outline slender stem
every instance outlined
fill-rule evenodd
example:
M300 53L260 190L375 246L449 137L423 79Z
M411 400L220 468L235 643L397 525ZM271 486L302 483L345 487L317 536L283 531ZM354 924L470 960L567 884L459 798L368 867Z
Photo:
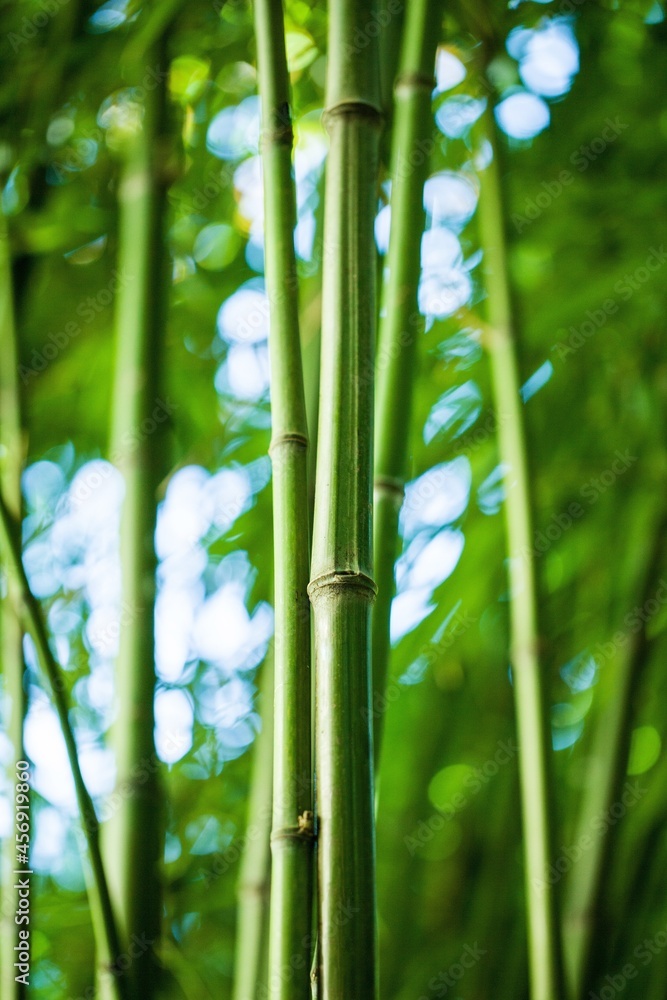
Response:
M389 163L392 153L390 148L393 136L394 88L401 52L404 21L409 16L408 9L410 5L399 0L378 0L378 15L382 29L380 35L380 106L384 117L385 127L380 138L380 159L383 165Z
M394 594L394 565L398 550L398 519L404 493L415 363L424 322L418 310L417 298L420 273L420 248L425 219L423 204L423 188L429 166L429 142L432 128L431 99L435 53L439 31L440 3L436 0L416 0L408 7L399 74L396 86L391 172L392 182L391 210L392 220L386 268L388 275L383 291L378 343L378 365L375 436L374 531L374 566L378 589L377 601L373 610L373 671L374 705L380 704L385 688L390 649L389 630L391 605ZM374 731L375 758L377 767L384 713L376 711Z
M154 658L154 613L156 561L154 546L158 485L161 477L160 438L167 412L159 394L166 302L169 287L168 258L164 245L165 190L160 159L165 96L164 84L157 81L153 90L146 88L143 126L128 144L121 170L119 190L119 239L118 266L121 282L116 304L116 364L112 413L111 458L124 475L125 488L120 545L122 614L116 678L119 713L112 736L116 756L118 786L133 792L123 796L105 834L105 850L109 859L110 882L125 943L135 935L152 943L133 962L128 972L134 995L145 1000L155 995L157 984L155 953L161 933L161 868L163 833L160 780L154 741L154 697L156 680ZM161 64L160 55L154 52L155 64Z
M293 141L289 103L289 90L281 0L255 0L255 24L262 119L262 156L265 210L266 279L271 321L270 348L275 579L275 635L274 768L272 846L272 881L269 956L270 996L276 1000L310 997L309 985L313 849L314 841L311 736L310 613L307 590L309 575L309 504L307 486L307 426L299 326L297 277L293 235L296 215L291 156Z
M624 791L637 687L649 654L650 643L644 626L633 634L617 663L610 666L613 672L609 680L610 697L603 707L597 723L575 844L587 837L592 840L591 846L583 853L567 883L563 916L565 964L569 994L575 1000L587 994L587 989L592 980L597 954L596 944L602 931L603 902L609 865L618 831L614 824L601 836L596 831L595 820L602 815L608 815L617 802L627 805L622 796L629 795L632 803L632 790ZM651 533L641 592L641 606L645 607L660 589L667 521L661 519L655 534Z
M268 942L268 910L270 898L271 868L270 838L273 771L273 695L274 675L273 658L270 654L264 665L261 686L261 707L262 729L256 740L254 762L252 774L245 848L238 886L238 920L234 1000L256 1000L266 975Z
M18 371L19 362L14 312L12 268L8 234L5 215L0 212L0 486L16 527L15 543L20 546L21 504L22 435ZM0 657L5 691L3 727L13 747L13 758L9 763L8 778L12 789L16 783L16 763L25 759L23 733L26 703L21 625L11 607L12 597L8 594L0 600ZM15 946L19 944L19 927L13 919L19 908L19 896L13 871L16 867L16 847L13 834L15 827L16 797L12 794L12 835L4 838L2 857L2 906L0 910L2 922L0 994L8 1000L20 1000L28 994L25 984L17 979L14 966L16 955Z
M62 673L50 648L46 628L39 605L30 589L21 558L21 552L16 540L18 528L7 507L4 497L0 494L0 546L4 551L5 566L13 582L13 591L18 599L18 610L26 632L33 641L38 662L51 688L65 743L89 856L92 877L88 881L88 890L95 937L100 957L99 965L110 981L112 995L118 1000L127 1000L129 995L125 977L115 964L120 953L118 931L99 845L99 826L92 799L85 785L80 768L75 737L69 719L69 701Z
M512 673L520 750L519 765L524 842L529 958L532 1000L556 1000L562 996L562 957L555 887L546 879L552 859L553 838L550 733L543 679L540 667L536 577L533 556L529 475L523 411L520 397L516 338L509 288L507 255L497 136L493 111L490 107L486 117L487 135L493 147L492 161L483 175L479 209L479 221L485 258L488 318L491 327L488 346L498 425L498 444L504 475L506 498L504 506L508 557Z
M330 136L325 195L322 358L312 574L309 590L315 618L316 702L316 754L318 769L319 938L321 959L318 987L321 1000L371 1000L376 994L375 845L373 806L372 734L370 724L370 616L373 597L371 522L373 427L373 361L375 334L375 255L373 224L376 208L379 135L380 129L378 51L376 2L343 0L330 7L326 123Z

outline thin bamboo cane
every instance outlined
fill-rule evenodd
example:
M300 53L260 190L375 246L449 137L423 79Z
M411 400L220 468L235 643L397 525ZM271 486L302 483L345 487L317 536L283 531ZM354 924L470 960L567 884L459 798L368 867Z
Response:
M273 469L275 627L274 760L271 910L269 944L269 985L271 997L275 1000L310 997L312 874L314 833L311 748L310 614L307 591L309 575L309 502L307 486L307 427L298 312L298 293L294 239L296 212L291 160L293 140L289 102L289 88L281 0L256 0L255 9L259 86L262 114L262 149L266 275L271 324L270 345L272 436L270 449Z
M4 214L0 212L0 487L16 526L15 541L20 547L21 503L22 432L18 378L19 361L14 309L13 284L9 238ZM16 763L24 760L23 727L26 708L26 696L24 688L24 664L21 626L11 607L12 599L8 593L0 602L0 661L5 690L3 720L4 728L14 750L8 777L12 788L16 785ZM14 966L16 959L15 947L19 944L19 927L14 918L19 908L18 890L13 872L16 867L15 820L17 810L13 794L11 835L4 839L2 857L2 905L0 912L2 923L0 959L0 994L8 1000L22 1000L28 992L25 984L17 978Z
M421 240L424 227L423 186L428 173L430 136L432 128L431 95L434 85L433 74L441 8L438 0L415 0L407 9L399 75L396 83L391 172L392 181L390 241L386 264L388 276L383 288L378 344L378 364L375 435L374 508L374 569L379 593L372 615L374 704L380 704L385 689L390 649L389 630L391 605L394 594L394 564L398 550L398 524L400 507L403 501L409 436L412 394L419 337L425 327L417 305ZM375 760L378 765L384 713L376 711L374 731Z
M127 980L116 962L120 954L119 935L99 844L99 826L93 803L82 776L75 738L69 720L69 701L64 679L51 650L41 610L29 587L16 538L16 525L7 507L4 497L0 494L0 547L4 552L5 567L13 582L12 590L17 596L19 602L17 610L26 632L32 639L39 665L52 691L54 704L58 715L72 773L91 868L88 880L88 892L95 939L98 950L98 967L110 984L110 993L117 1000L128 1000Z
M261 692L261 707L262 729L256 740L254 765L252 772L245 850L240 873L238 888L237 940L235 964L234 1000L256 1000L266 980L268 945L268 910L270 898L271 872L270 834L273 773L273 697L274 675L273 658L270 652L262 669Z
M489 329L488 348L498 427L498 445L504 472L506 498L504 506L508 561L512 673L520 753L519 764L523 829L530 975L532 1000L558 1000L564 995L560 931L555 887L545 879L553 857L553 836L550 732L543 679L539 659L537 585L533 556L529 475L523 411L520 396L515 326L510 296L503 201L499 165L499 153L493 108L489 106L485 117L486 133L493 150L492 160L483 175L478 213L481 238L484 251Z
M330 8L325 122L330 136L325 202L321 384L312 573L309 590L315 618L316 700L316 755L318 770L319 941L321 958L318 991L323 1000L371 1000L376 994L375 852L373 803L372 736L370 724L370 613L375 591L372 575L371 505L373 432L373 363L375 332L375 254L373 227L376 206L380 115L376 2L341 0Z
M563 908L564 954L569 995L575 1000L588 994L588 985L592 983L597 954L596 943L605 926L601 919L609 864L618 832L617 826L612 826L602 835L591 836L597 818L609 815L615 804L623 801L636 695L642 673L650 654L650 643L645 626L630 636L627 647L611 669L610 695L597 721L575 843L588 836L592 841L590 848L584 852L567 882ZM655 531L650 533L643 580L640 590L642 607L646 606L660 588L667 533L667 521L661 517Z
M155 954L161 933L161 866L164 833L161 789L154 738L154 697L156 680L154 658L154 610L156 561L154 546L158 486L161 478L160 441L166 415L160 401L160 372L164 343L165 310L170 282L163 233L165 203L164 165L160 160L166 87L161 76L152 89L146 88L143 125L132 138L124 155L119 188L119 236L118 267L123 280L116 302L116 355L110 454L125 479L120 545L123 615L116 671L118 715L111 737L116 754L118 787L128 790L109 822L104 841L111 888L118 915L123 942L128 943L135 937L151 943L133 961L128 973L133 995L149 1000L158 988ZM155 66L163 64L157 48L152 53ZM129 76L143 72L143 60Z

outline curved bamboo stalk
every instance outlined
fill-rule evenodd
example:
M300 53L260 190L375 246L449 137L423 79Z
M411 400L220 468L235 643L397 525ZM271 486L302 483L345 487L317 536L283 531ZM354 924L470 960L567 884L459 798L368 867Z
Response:
M428 145L432 129L431 96L434 85L433 73L439 26L440 4L437 0L415 0L407 10L399 74L396 84L391 173L392 181L390 242L386 264L388 278L383 288L378 344L374 479L374 569L379 592L372 616L374 705L379 705L384 694L390 651L389 629L391 605L394 594L394 565L398 552L398 520L404 495L413 383L419 338L425 326L417 305L421 241L424 227L423 188L429 165ZM378 764L384 712L374 712L374 743L376 768Z
M315 621L316 698L316 754L318 773L320 974L317 987L322 1000L371 1000L376 994L375 848L373 806L372 739L370 723L370 613L375 591L372 575L371 505L373 382L367 373L372 372L375 334L375 253L373 227L376 205L380 116L377 32L377 4L371 0L342 0L330 7L326 123L330 136L325 202L321 384L312 571L309 589Z
M13 590L19 601L17 609L26 632L33 641L38 662L51 689L66 747L88 851L91 871L88 880L88 892L96 944L99 952L98 967L110 984L110 991L115 1000L128 1000L127 979L116 963L120 954L119 935L99 844L99 826L93 802L84 782L79 763L76 741L69 720L69 701L64 679L51 650L43 617L38 603L30 589L22 562L20 549L16 541L17 533L16 525L7 507L4 497L0 494L0 545L4 551L6 568L13 581Z
M553 855L553 838L550 730L543 679L540 668L536 573L533 558L529 473L523 411L520 397L516 337L509 285L504 211L498 160L499 154L493 107L488 107L485 124L494 155L483 176L478 210L481 239L484 250L489 329L488 348L498 427L498 446L503 467L506 496L504 507L506 527L510 604L511 660L519 746L519 767L523 826L531 997L535 1000L561 1000L563 987L561 944L555 887L546 880Z
M19 361L14 311L13 282L9 241L5 215L0 211L0 486L16 527L15 542L20 548L21 503L22 431L18 374ZM8 594L0 603L0 660L5 689L3 726L13 748L13 759L10 764L9 779L13 789L16 783L16 762L24 760L23 728L26 709L26 695L24 687L24 663L21 625L11 607L12 597ZM12 805L12 835L4 839L2 856L1 959L0 994L8 1000L21 1000L28 994L25 984L17 980L14 967L16 957L15 946L19 944L18 927L13 917L18 910L19 897L13 872L16 867L16 848L14 837L16 806Z
M566 884L563 919L565 966L569 995L576 1000L585 996L593 976L599 938L604 929L600 921L609 865L618 833L618 826L611 826L603 834L595 833L595 819L602 815L608 816L616 803L624 803L624 792L637 688L650 652L650 642L645 626L629 636L629 642L613 669L608 700L597 721L575 844L587 836L592 845L582 855ZM650 534L644 577L640 590L643 609L660 588L667 528L667 519L661 518L655 532ZM627 790L632 803L633 790Z
M309 998L313 844L314 840L311 740L310 614L307 591L309 575L309 503L307 485L307 424L299 328L297 275L293 236L296 217L294 185L292 177L292 136L282 0L255 0L255 22L262 121L262 156L264 189L266 279L271 321L270 345L272 435L270 451L273 469L275 630L274 757L271 912L269 942L269 982L272 999Z
M158 988L156 951L162 927L161 866L163 851L163 814L159 770L155 765L154 720L155 667L154 660L154 608L156 560L154 546L158 488L161 477L160 433L167 415L160 396L160 372L163 351L166 301L170 285L168 256L164 246L163 221L166 207L164 165L159 161L166 93L162 74L153 89L146 88L143 123L126 149L119 184L119 236L118 267L122 281L116 301L116 354L110 457L123 474L125 485L120 544L123 613L116 673L116 685L119 714L111 735L116 755L118 787L129 790L109 822L104 841L111 887L124 943L134 937L150 942L127 970L133 996L149 1000ZM155 49L153 65L163 66L161 56ZM143 61L132 73L144 72Z
M273 694L274 678L273 655L269 653L262 669L261 692L261 708L262 728L256 740L254 763L252 773L245 850L240 873L238 888L237 940L235 966L234 1000L256 1000L266 980L267 965L271 864L270 840L273 773Z

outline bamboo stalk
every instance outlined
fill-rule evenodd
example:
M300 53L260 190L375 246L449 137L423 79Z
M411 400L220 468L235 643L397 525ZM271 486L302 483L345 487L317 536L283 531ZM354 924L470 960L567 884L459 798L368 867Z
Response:
M123 617L116 671L116 685L119 714L112 733L119 788L130 789L111 818L105 840L111 887L124 943L136 936L152 943L133 962L128 972L134 996L149 1000L158 987L155 953L161 933L161 865L163 850L163 814L159 770L146 762L155 762L154 723L155 666L154 661L154 610L156 561L154 545L158 486L161 478L160 433L165 416L159 405L160 372L164 343L165 310L170 282L163 233L163 222L166 206L163 164L159 162L166 88L160 79L153 89L146 88L143 125L127 144L119 184L119 235L118 268L124 279L116 301L116 354L111 436L111 458L124 476L125 488L120 544ZM138 78L144 62L129 72ZM154 50L155 64L163 64Z
M380 137L380 159L382 164L388 164L391 158L391 145L393 138L394 88L400 60L404 22L409 15L408 11L409 5L401 0L378 0L378 17L381 30L379 38L380 46L379 58L380 66L380 105L384 118L385 127Z
M4 213L0 212L0 486L16 527L14 543L20 546L21 507L22 433L18 372L19 362L14 310L13 283L9 237ZM16 762L25 760L23 729L26 707L26 695L24 687L24 665L21 624L11 608L12 598L9 594L0 601L0 660L5 689L3 727L13 747L13 758L9 766L10 787L15 790L16 780ZM2 921L0 994L8 1000L21 1000L28 994L25 984L17 980L14 967L19 927L13 918L18 911L19 896L13 871L16 867L16 846L14 839L16 808L15 797L12 793L11 834L3 841L2 864L2 906L0 912Z
M248 812L246 844L238 886L237 944L235 965L234 1000L256 1000L265 984L267 965L271 864L270 838L273 771L273 693L274 677L273 658L270 653L263 668L262 685L262 728L256 740Z
M550 730L543 679L539 659L537 584L533 556L533 539L528 462L523 412L520 396L516 336L509 286L504 211L498 160L499 154L494 114L491 105L486 114L486 130L493 149L492 161L483 175L478 214L485 260L489 330L488 347L498 427L498 444L504 475L506 498L504 506L508 559L512 676L520 751L519 766L523 828L530 978L532 1000L558 1000L562 995L563 981L560 930L555 887L546 880L553 855L553 837Z
M597 721L575 844L593 831L596 817L609 814L615 804L622 801L629 753L637 688L650 653L650 645L645 626L631 636L627 647L613 669L609 684L610 695ZM619 831L614 824L602 835L594 835L589 849L583 853L567 883L563 915L565 968L569 994L574 1000L587 994L587 988L592 981L598 951L597 944L604 929L601 920L609 865ZM667 521L661 518L656 531L650 535L641 593L641 606L645 607L659 588L664 554Z
M307 486L307 427L299 326L297 277L293 235L296 218L294 185L292 177L292 133L282 0L256 0L255 25L262 120L262 157L265 209L266 280L271 322L270 349L272 434L270 451L273 469L275 631L274 752L273 813L271 841L272 881L269 951L270 996L276 1000L309 996L313 845L314 841L311 740L310 616L307 589L309 574L309 504Z
M322 356L312 575L309 591L315 619L316 703L316 756L318 768L318 818L320 965L318 991L323 1000L371 1000L376 994L375 847L373 805L372 740L370 721L370 613L374 593L371 532L373 385L366 373L372 371L375 334L375 253L373 227L376 206L379 134L380 130L378 44L374 29L378 11L374 0L342 0L330 7L326 123L330 138L325 197Z
M16 538L17 534L16 525L7 507L4 497L0 494L0 545L3 550L6 569L13 582L13 590L19 601L17 609L26 632L32 639L39 665L51 689L65 743L90 861L88 890L94 933L99 955L98 966L110 983L111 995L118 1000L128 1000L127 981L116 962L120 954L119 935L99 844L99 826L93 802L87 789L80 768L75 737L69 721L69 700L61 671L52 653L40 607L29 587Z
M424 227L423 189L429 166L428 145L432 130L431 95L435 83L433 74L439 26L440 4L437 0L415 0L407 10L399 74L396 84L391 173L392 181L390 241L386 264L388 278L384 285L379 329L375 443L374 496L374 567L379 592L372 616L374 704L380 704L385 689L390 651L389 633L391 605L394 594L394 565L398 552L398 520L404 496L413 385L419 338L425 326L418 309L421 240ZM376 769L378 764L384 712L375 713L374 740Z

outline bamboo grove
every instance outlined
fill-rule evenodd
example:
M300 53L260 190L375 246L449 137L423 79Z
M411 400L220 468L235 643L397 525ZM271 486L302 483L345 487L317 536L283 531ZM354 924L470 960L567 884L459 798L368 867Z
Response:
M42 791L20 799L16 763L31 759L30 699L45 690L58 719L76 806L76 843L86 886L77 905L95 954L74 985L44 973L28 988L14 961L21 946L13 832L2 841L2 1000L73 997L75 988L106 1000L166 1000L230 995L236 1000L404 1000L447 995L611 1000L617 993L663 1000L665 966L654 924L649 979L633 993L621 914L635 908L658 914L665 803L653 784L635 811L630 775L664 774L657 720L664 534L661 352L648 335L646 386L657 371L644 447L655 458L635 494L625 494L624 438L614 453L620 497L605 515L610 525L632 511L612 595L602 604L604 529L566 563L537 546L547 488L557 491L570 474L560 438L548 459L536 444L555 421L532 422L529 337L539 310L530 275L556 274L539 215L560 240L557 200L577 178L546 182L533 224L516 176L530 143L508 143L502 108L519 91L510 61L531 33L580 28L593 53L632 43L638 66L642 45L633 17L588 10L523 11L422 0L333 0L323 3L106 4L95 15L73 0L43 28L61 56L27 60L25 93L0 100L19 166L2 153L3 210L0 214L0 500L2 717L12 824L41 807ZM122 511L115 541L122 613L113 660L114 713L101 742L113 753L115 806L106 814L83 763L87 731L79 693L95 647L82 641L64 655L50 594L35 588L26 540L35 517L20 484L39 455L32 438L38 381L25 339L40 288L47 308L57 270L40 272L40 255L65 254L56 226L86 227L86 214L49 205L79 186L95 211L104 204L112 237L84 243L83 264L113 255L114 296L109 322L98 308L110 336L76 363L109 385L91 407L107 475L122 484ZM192 507L185 512L189 556L221 524L201 580L234 588L230 567L244 545L257 557L258 603L273 606L272 636L256 659L259 715L250 772L241 751L218 761L202 722L199 754L183 754L178 790L159 741L158 693L171 688L157 667L162 596L168 561L161 520L179 475L194 465L226 465L238 477L245 455L256 479L270 455L270 501L227 498L203 530ZM235 171L252 146L261 193L262 302L227 340L249 364L260 326L269 330L266 411L245 402L222 412L208 382L224 351L203 346L202 317L234 292L239 248L257 238ZM479 556L464 584L441 577L426 618L394 635L415 508L435 543L441 510L454 509L464 462L481 472L478 505L500 515L497 529L479 528ZM65 184L47 166L38 136L71 127L86 70L102 110ZM444 280L429 307L424 306L430 232L442 240L478 247L473 291L461 302ZM312 188L314 257L306 268L298 237L306 203L300 157L311 133L327 152ZM474 424L455 410L472 382L456 382L474 359L482 370L491 416L467 451L461 444ZM447 470L424 456L436 410L427 394L444 388L439 420L452 434ZM246 678L243 657L213 684L197 672L189 698L222 705L234 671ZM212 944L200 971L185 954L186 933L209 922ZM108 155L91 196L77 174L105 143ZM454 178L469 211L432 193L432 178ZM448 118L438 76L449 59L459 102ZM182 826L191 840L191 860L174 851L179 874L170 878L166 860ZM208 825L187 824L205 769ZM575 504L569 503L552 544L574 545ZM486 740L486 771L455 762L471 756L471 733ZM213 631L230 644L240 613L213 618ZM595 171L606 169L603 150L580 173L595 203ZM448 871L448 899L428 877L428 860ZM40 894L30 921L33 961L39 958ZM611 630L620 617L625 625L592 656L578 652ZM6 36L15 52L38 42L23 28ZM576 270L568 277L582 308L600 300L594 287L574 290ZM217 870L198 845L218 829ZM226 124L219 134L206 129L209 99ZM241 652L249 659L260 613L254 611ZM241 111L258 101L257 141ZM464 675L475 693L466 717L460 708ZM614 817L620 802L630 815L634 841ZM623 111L602 144L622 143ZM650 408L645 396L628 406L639 422ZM186 302L196 261L206 278ZM547 307L557 316L568 294L553 291ZM592 400L585 419L599 421L607 403ZM20 136L13 99L30 109ZM455 963L433 969L440 942ZM415 498L416 484L431 474L436 488ZM172 393L179 397L164 421L155 415ZM443 235L436 215L462 220ZM629 936L639 965L640 920ZM570 692L555 707L553 690L564 681ZM595 487L603 511L613 486ZM569 772L557 740L577 759ZM451 653L450 627L465 652ZM231 885L235 902L215 903ZM437 496L435 521L422 513ZM210 174L212 151L225 168ZM476 985L457 984L469 968ZM640 366L639 349L622 364ZM252 276L245 294L261 295Z

